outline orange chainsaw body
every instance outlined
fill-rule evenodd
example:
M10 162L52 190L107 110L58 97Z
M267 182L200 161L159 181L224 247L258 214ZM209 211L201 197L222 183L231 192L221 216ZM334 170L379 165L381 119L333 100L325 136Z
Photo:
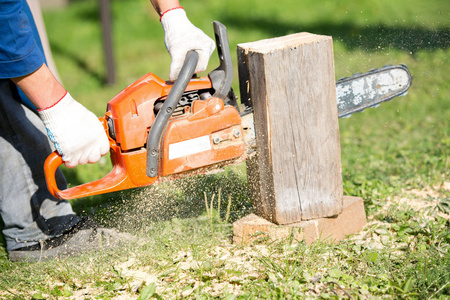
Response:
M58 189L55 178L55 172L63 162L62 158L56 151L49 156L43 166L49 191L58 199L72 199L145 186L161 181L182 177L193 172L202 173L214 165L222 165L245 157L245 144L241 116L235 107L236 103L231 88L233 73L227 35L225 26L215 20L214 25L217 48L221 65L211 72L208 77L192 78L199 55L194 51L188 52L178 79L173 83L166 82L152 73L147 74L123 90L108 102L106 115L99 118L109 139L111 160L113 167L112 171L102 179L63 190ZM224 100L228 101L231 105L224 105Z
M240 115L234 107L224 105L223 100L215 97L204 100L193 100L191 105L183 107L178 113L171 118L162 137L159 168L157 177L147 177L146 170L147 151L145 147L149 130L155 120L155 104L164 100L170 91L172 86L150 72L126 88L108 102L107 111L104 117L100 117L110 141L110 153L113 169L109 174L99 180L63 190L58 189L54 176L56 170L63 162L61 157L56 152L49 156L45 164L47 184L51 193L59 199L72 199L145 186L156 183L164 177L175 175L182 178L182 173L234 159L244 156L245 148ZM211 90L211 81L206 77L191 79L185 92Z

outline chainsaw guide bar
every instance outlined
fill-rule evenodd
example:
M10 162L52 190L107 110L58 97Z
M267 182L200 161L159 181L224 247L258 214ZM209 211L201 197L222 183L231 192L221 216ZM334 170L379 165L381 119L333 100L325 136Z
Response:
M348 118L354 113L361 112L368 108L377 107L382 103L387 101L391 101L393 98L406 95L412 83L412 77L406 65L393 65L371 70L369 72L356 74L351 77L341 78L336 83L336 99L338 111L338 118ZM253 109L251 106L251 101L247 100L241 113L242 117L248 114L253 114Z
M339 79L336 83L336 93L338 112L338 118L350 117L353 113L361 112L367 108L376 107L383 102L390 101L395 97L402 96L406 94L412 82L412 77L408 68L404 65L395 65L393 66L388 66L378 69L374 69L362 74L356 74L352 77Z

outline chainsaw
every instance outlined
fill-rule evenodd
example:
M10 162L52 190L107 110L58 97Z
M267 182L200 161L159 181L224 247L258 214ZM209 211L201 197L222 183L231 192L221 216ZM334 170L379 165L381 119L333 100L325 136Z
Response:
M198 61L198 54L194 51L188 52L179 76L175 82L166 82L152 73L148 73L123 90L107 103L107 111L104 116L99 118L109 139L110 149L110 157L113 167L112 171L101 179L63 190L58 189L54 175L58 167L63 164L62 157L55 151L45 160L44 169L48 189L57 199L73 199L146 186L195 174L203 174L227 165L241 162L256 152L252 110L250 101L243 101L241 113L231 86L233 75L233 69L225 25L215 21L213 25L215 33L217 49L220 61L219 67L209 73L207 77L195 77L194 71ZM347 117L354 113L390 100L397 96L404 95L410 87L412 78L408 68L403 65L385 67L336 81L338 117Z

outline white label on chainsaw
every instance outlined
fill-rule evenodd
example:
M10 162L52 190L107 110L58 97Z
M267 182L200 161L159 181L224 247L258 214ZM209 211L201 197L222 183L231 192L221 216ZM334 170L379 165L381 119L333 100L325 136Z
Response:
M211 150L212 148L209 135L208 135L172 144L169 145L169 159L174 159L198 153L205 151Z

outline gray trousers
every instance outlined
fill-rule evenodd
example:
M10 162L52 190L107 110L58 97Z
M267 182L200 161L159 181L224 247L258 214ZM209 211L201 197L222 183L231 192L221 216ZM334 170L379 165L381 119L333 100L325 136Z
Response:
M0 213L4 224L3 233L8 251L35 244L43 240L58 236L78 222L79 218L75 215L69 202L56 200L47 190L43 169L44 161L52 151L50 143L45 132L45 127L35 111L31 110L20 102L15 86L10 80L0 79ZM65 188L65 180L63 174L58 170L56 176L59 188Z

